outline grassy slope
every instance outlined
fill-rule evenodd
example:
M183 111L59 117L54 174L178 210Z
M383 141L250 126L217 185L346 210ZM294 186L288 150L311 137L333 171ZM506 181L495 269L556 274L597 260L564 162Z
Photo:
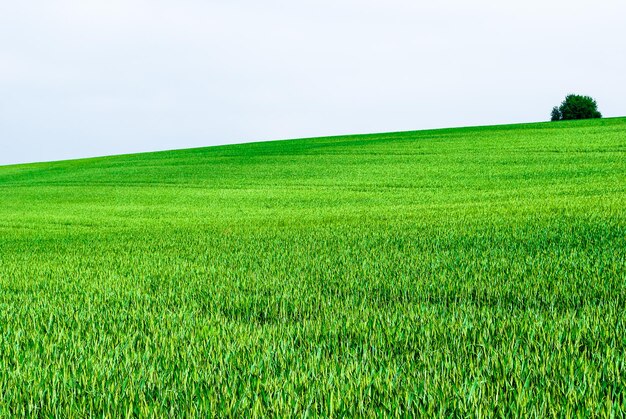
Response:
M124 412L131 408L138 414L176 411L275 414L311 412L362 414L381 412L547 414L565 409L585 413L626 410L626 261L626 118L600 120L441 130L272 142L0 167L0 413Z

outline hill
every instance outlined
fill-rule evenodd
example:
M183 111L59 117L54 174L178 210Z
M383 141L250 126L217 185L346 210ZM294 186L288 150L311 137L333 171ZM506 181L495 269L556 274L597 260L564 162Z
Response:
M279 141L0 167L0 413L13 415L164 414L276 415L468 414L477 415L622 415L626 413L626 209L626 118L437 130Z

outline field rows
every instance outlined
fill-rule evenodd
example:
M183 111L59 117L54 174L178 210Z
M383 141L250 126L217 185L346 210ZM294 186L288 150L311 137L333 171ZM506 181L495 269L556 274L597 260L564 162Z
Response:
M600 120L286 141L29 165L0 167L0 416L291 416L452 415L467 416L624 416L626 410L626 122L624 118Z

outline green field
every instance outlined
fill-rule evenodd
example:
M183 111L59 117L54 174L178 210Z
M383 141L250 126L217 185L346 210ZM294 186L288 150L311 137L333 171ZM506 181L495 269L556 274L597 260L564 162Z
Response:
M393 415L626 416L626 118L438 130L269 142L0 167L0 416L187 416Z

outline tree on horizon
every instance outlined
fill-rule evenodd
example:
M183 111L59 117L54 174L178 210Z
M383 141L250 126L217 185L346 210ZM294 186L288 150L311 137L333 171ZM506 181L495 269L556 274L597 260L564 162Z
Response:
M573 94L568 94L559 107L553 107L551 115L551 121L583 119L602 118L602 114L597 110L597 103L593 97Z

